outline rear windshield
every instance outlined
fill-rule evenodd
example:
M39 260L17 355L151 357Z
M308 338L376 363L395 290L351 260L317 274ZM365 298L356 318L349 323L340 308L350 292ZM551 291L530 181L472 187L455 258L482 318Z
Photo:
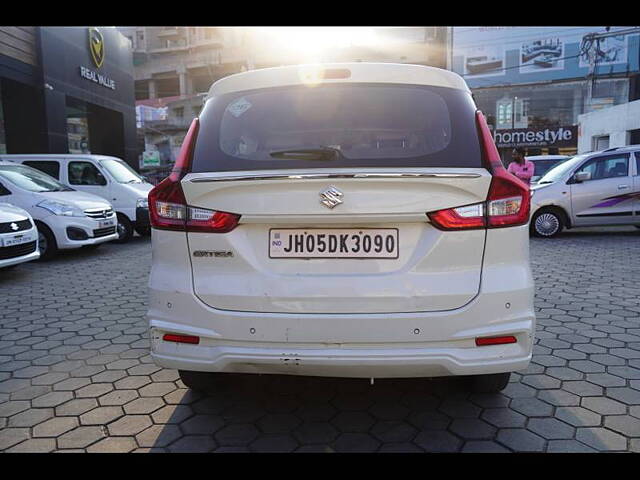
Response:
M377 84L332 84L314 87L302 86L282 87L232 93L213 98L207 102L200 117L200 125L192 165L192 172L341 167L482 167L480 150L475 123L475 105L469 93L460 90L442 87Z

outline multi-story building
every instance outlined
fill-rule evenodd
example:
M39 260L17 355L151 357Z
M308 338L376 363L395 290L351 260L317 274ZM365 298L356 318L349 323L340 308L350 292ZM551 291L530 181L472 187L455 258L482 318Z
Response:
M471 88L477 104L487 117L504 162L509 163L513 147L524 147L529 155L542 154L573 154L578 152L578 145L588 143L594 151L600 145L595 138L581 139L580 116L587 113L640 99L640 29L625 27L596 27L453 27L451 33L450 68L464 77Z
M167 121L142 122L141 132L145 135L146 149L160 151L161 163L165 164L173 161L190 122L202 107L203 95L217 79L247 70L285 65L330 61L335 62L372 61L419 64L446 67L446 41L447 29L443 27L426 27L331 29L310 27L285 29L218 27L156 27L117 27L132 43L136 99L138 104L167 108ZM356 36L344 37L347 30Z

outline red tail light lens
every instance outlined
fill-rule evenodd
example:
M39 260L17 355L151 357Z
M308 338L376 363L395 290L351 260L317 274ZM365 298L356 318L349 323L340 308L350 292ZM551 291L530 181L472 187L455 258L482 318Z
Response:
M148 197L149 202L150 222L153 227L158 229L180 231L218 233L226 233L233 230L237 225L241 215L188 206L181 185L181 179L190 171L192 153L199 126L197 117L192 123L183 143L182 148L170 175L150 191Z
M192 336L172 334L166 334L162 337L164 341L179 343L195 344L199 344L199 340L200 340L198 336Z
M501 336L497 337L492 337L476 338L475 340L476 346L498 345L505 344L517 343L517 339L513 336Z
M427 214L433 224L441 230L453 230L472 229L485 228L486 224L484 202L463 207L460 207L432 212Z
M506 171L503 165L483 114L477 110L476 117L476 123L482 147L483 164L493 174L486 202L428 213L430 219L434 226L442 230L455 230L485 228L498 228L523 225L529 221L530 207L530 194L528 185Z
M229 232L235 228L239 222L240 216L236 214L205 209L193 207L188 207L188 219L186 223L186 231L193 232L225 233Z

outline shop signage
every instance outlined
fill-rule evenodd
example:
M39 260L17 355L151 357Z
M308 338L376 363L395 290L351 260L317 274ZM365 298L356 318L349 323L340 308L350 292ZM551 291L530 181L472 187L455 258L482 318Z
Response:
M523 147L556 147L560 148L577 146L577 126L563 126L552 128L524 128L518 129L496 130L494 134L495 143L498 148Z
M144 151L142 157L142 167L151 166L160 166L160 151Z
M98 73L84 66L80 66L80 76L112 90L116 90L116 85L115 81L108 77L104 75Z

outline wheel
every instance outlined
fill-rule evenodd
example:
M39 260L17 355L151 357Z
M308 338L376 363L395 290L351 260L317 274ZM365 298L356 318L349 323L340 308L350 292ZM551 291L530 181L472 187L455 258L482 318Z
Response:
M146 236L150 236L151 234L151 227L149 226L142 226L138 227L135 227L135 231L141 236L145 237Z
M476 393L495 393L501 391L508 385L511 373L507 372L505 373L479 375L472 377L472 390Z
M562 230L564 226L564 222L561 214L554 210L547 210L549 209L536 212L531 222L531 230L532 234L538 237L542 237L549 238L557 236Z
M36 226L38 230L38 246L41 260L47 260L53 257L58 251L57 243L54 236L52 232L47 226L43 224L38 222Z
M186 387L195 391L205 392L211 389L214 382L218 375L214 373L208 372L191 371L179 370L179 374L180 378Z
M118 222L117 227L118 238L115 243L126 243L132 238L133 234L133 228L130 222L127 217L121 214L117 214L117 218Z

